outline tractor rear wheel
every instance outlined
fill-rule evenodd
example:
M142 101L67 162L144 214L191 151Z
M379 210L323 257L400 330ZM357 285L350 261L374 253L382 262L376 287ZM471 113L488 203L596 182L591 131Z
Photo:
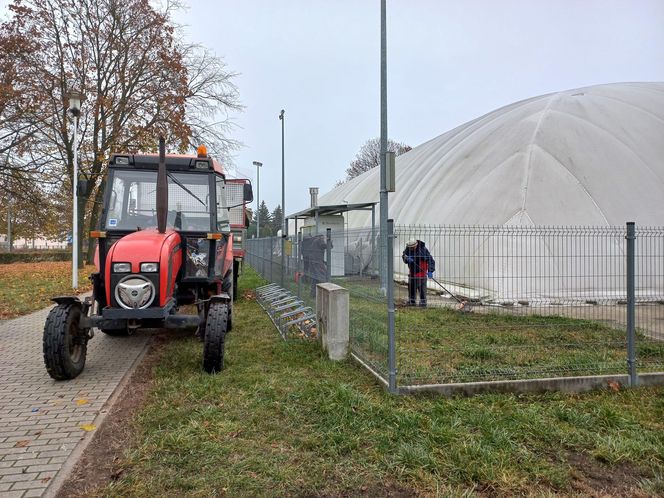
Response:
M59 304L50 311L45 324L43 338L43 355L46 368L50 376L56 380L63 380L72 379L79 375L84 368L86 359L88 334L89 329L80 329L79 325L82 314L82 308L76 304Z
M233 275L232 279L233 283L232 290L232 297L233 301L236 301L238 296L238 279L240 267L240 263L238 261L234 261L233 270Z
M222 291L227 293L231 298L232 301L235 301L236 282L235 275L236 275L234 271L231 275L230 271L224 278L222 285ZM227 332L232 331L233 325L233 303L231 302L229 306L227 324Z
M224 359L225 337L227 331L228 317L228 304L219 302L210 303L205 329L203 356L203 368L206 372L211 374L220 372L224 367Z

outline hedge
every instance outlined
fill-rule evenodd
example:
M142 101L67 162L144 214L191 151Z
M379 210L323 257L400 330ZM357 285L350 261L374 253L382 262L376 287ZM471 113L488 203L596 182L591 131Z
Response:
M31 262L54 261L66 261L71 260L73 254L69 251L53 250L34 252L14 252L10 253L8 252L0 253L0 264L8 264L16 262Z

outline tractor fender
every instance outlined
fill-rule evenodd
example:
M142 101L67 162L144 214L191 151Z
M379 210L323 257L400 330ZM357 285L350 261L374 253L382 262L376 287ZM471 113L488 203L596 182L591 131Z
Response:
M77 304L83 307L83 303L78 297L74 296L57 296L50 299L58 304L62 304L66 305L71 304Z
M231 298L229 294L225 292L215 295L211 296L210 298L210 302L212 303L216 302L229 303L231 302Z
M89 301L81 301L78 297L74 296L57 296L50 299L55 302L59 305L76 305L80 307L81 311L81 315L79 324L79 328L84 329L88 329L92 327L93 323L87 315L91 304ZM93 334L90 330L90 338L92 338Z

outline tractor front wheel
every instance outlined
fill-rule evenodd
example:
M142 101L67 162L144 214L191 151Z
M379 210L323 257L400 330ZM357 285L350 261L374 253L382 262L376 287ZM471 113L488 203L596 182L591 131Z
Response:
M82 314L82 308L76 304L59 304L50 311L45 324L43 338L43 355L46 368L50 376L56 380L66 380L75 378L81 373L85 365L87 349L88 329L80 329L79 325Z
M205 331L203 355L203 368L206 372L211 374L220 372L224 367L224 359L225 337L227 331L228 319L228 304L219 302L214 302L210 304L205 327Z

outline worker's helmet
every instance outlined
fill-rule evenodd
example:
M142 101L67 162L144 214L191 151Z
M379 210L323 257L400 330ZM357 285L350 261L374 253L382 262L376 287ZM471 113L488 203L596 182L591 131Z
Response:
M415 248L417 245L417 240L415 239L410 239L409 241L408 239L407 245L406 243L407 248Z

